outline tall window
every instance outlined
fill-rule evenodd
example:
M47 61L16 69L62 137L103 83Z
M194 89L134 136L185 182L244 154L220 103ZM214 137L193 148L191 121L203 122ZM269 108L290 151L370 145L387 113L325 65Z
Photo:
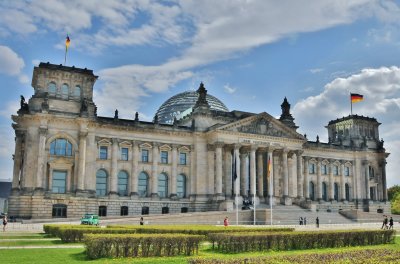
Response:
M145 163L149 162L149 151L146 149L142 149L141 152L142 155L140 156L142 157L141 160L143 162L147 162Z
M52 217L55 218L66 218L67 216L67 206L64 204L54 204L52 208Z
M50 155L65 156L72 156L72 145L68 140L61 138L53 140L50 144Z
M187 164L187 160L186 153L180 153L179 158L179 164L181 165L185 165Z
M164 214L168 214L169 212L169 207L162 207L162 212L160 213Z
M309 173L311 174L315 174L315 164L313 163L309 163Z
M145 172L141 172L138 178L138 193L140 197L146 197L148 194L148 176Z
M126 161L128 160L128 155L129 151L128 148L123 147L122 149L121 147L121 160Z
M324 181L322 184L322 199L325 201L327 201L327 185Z
M350 176L350 167L346 166L345 169L345 176Z
M144 215L148 215L149 213L149 207L145 206L143 208L142 206L141 214Z
M326 164L322 164L321 167L321 171L323 175L327 175L327 165Z
M346 183L345 186L345 196L347 201L350 201L350 187L348 183Z
M66 191L66 185L67 171L59 171L55 170L53 171L52 180L52 192L55 193L65 193Z
M107 216L107 206L99 206L99 210L98 215L101 216Z
M158 194L160 198L166 198L168 195L168 178L166 174L164 173L160 173L158 177Z
M120 196L126 196L128 195L127 190L128 192L128 174L124 171L120 171L118 174L118 192Z
M76 98L80 98L81 94L81 90L80 86L75 86L74 91L74 97Z
M314 188L314 184L315 183L311 182L309 184L309 196L311 200L314 200L315 198L315 194L314 196L315 192Z
M374 177L374 168L370 166L369 167L369 179L373 179Z
M101 169L97 171L96 176L96 195L101 196L105 196L107 192L107 173L105 170Z
M51 95L55 95L56 93L56 89L57 91L56 86L56 84L54 82L50 82L48 85L48 93Z
M161 163L164 164L168 164L168 152L166 151L161 151Z
M108 147L106 146L100 146L99 151L99 158L105 160L108 158Z
M120 211L120 215L123 216L127 216L128 214L128 207L126 206L121 206Z
M334 167L333 165L333 174L337 176L338 174L339 176L339 167L335 165Z
M334 183L334 200L339 201L339 187L338 183Z
M180 198L184 198L186 195L186 179L185 175L179 174L177 177L177 196Z
M69 95L69 88L67 84L63 84L61 88L61 94L62 98L67 99Z

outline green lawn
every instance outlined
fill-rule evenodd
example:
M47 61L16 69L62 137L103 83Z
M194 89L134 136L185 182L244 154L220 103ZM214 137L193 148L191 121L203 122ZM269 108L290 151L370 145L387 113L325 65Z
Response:
M44 264L59 263L65 264L74 263L86 263L90 264L95 263L132 263L155 264L160 263L164 264L187 263L187 257L183 256L173 257L145 258L131 259L111 259L87 260L83 248L58 248L54 249L12 249L0 250L0 263L5 263L9 264L13 263L17 264L24 263L46 263ZM400 252L400 237L396 237L396 243L392 244L373 246L345 248L323 249L319 249L284 252L255 252L236 254L224 254L215 252L211 250L211 246L208 242L202 246L197 257L203 258L222 259L245 257L270 256L296 255L300 257L301 255L315 253L321 254L330 253L341 253L353 251L364 251L367 249L391 249ZM24 242L28 242L32 245L37 242L47 243L51 244L57 242L47 240L39 241L35 240L29 241L24 240ZM4 243L8 243L11 241L1 241L3 237L0 237L0 246ZM335 261L335 263L344 263L346 262ZM390 262L393 263L400 263L400 259L399 262ZM65 244L68 245L77 245L75 244Z

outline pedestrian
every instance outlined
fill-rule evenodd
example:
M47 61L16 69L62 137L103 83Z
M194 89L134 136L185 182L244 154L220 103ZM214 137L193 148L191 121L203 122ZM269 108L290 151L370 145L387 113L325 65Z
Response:
M307 221L306 222L306 217L303 218L304 225L306 225Z
M393 229L393 223L394 225L393 220L393 219L394 218L390 217L389 224L389 229Z
M387 229L388 227L388 218L385 214L384 217L384 218L381 229Z
M303 225L303 218L301 216L299 219L299 225Z
M7 217L7 215L4 215L3 220L3 232L5 232L6 226L8 222Z
M224 225L226 228L229 224L229 221L227 215L224 220Z
M140 225L144 225L144 220L142 216L140 219Z
M316 221L316 227L319 228L319 218L317 216Z

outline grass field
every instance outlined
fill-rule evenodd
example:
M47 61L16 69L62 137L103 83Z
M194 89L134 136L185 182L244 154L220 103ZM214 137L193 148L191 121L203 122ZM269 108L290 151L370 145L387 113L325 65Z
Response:
M44 264L59 263L65 264L74 263L126 263L161 264L187 263L188 258L184 256L170 257L127 259L110 259L88 260L84 252L85 248L48 248L30 249L26 248L20 249L9 249L0 249L0 263L14 264L27 263L46 263ZM356 247L335 249L318 249L284 252L256 252L237 254L224 254L215 252L211 250L211 245L208 243L203 244L196 257L209 259L224 259L246 257L269 256L291 256L300 257L306 254L316 253L320 254L339 253L338 255L348 252L357 251L365 251L368 249L387 249L394 250L400 253L400 237L397 237L395 244L380 245L376 246ZM0 236L0 247L6 246L47 245L64 245L58 240L48 240L42 235L17 234L19 235L14 235ZM332 263L357 263L357 262L346 260L335 259ZM400 259L397 261L392 261L389 263L400 263ZM80 244L63 244L66 246ZM19 240L5 240L14 238ZM44 239L36 240L41 237ZM282 262L273 262L277 264Z

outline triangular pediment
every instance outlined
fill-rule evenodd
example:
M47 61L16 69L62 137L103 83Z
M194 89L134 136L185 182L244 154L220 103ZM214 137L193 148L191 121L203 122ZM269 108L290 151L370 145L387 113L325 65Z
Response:
M291 128L288 127L267 113L264 112L257 115L251 116L240 120L217 128L217 130L237 132L241 133L262 135L276 137L292 138L297 139L304 140L304 137Z

